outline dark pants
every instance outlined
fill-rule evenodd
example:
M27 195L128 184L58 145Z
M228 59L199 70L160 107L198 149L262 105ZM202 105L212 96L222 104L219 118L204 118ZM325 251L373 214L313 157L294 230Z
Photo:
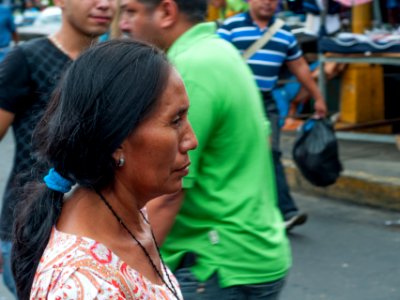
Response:
M280 141L280 133L281 129L279 125L279 112L277 106L270 93L263 93L264 106L266 113L271 125L272 134L271 138L272 144L271 143L274 164L278 198L278 205L281 212L285 220L298 213L298 209L292 197L291 197L284 170L281 160Z
M224 288L220 288L217 274L215 274L205 282L199 282L195 276L191 272L189 268L183 268L176 270L175 274L179 282L182 293L185 300L216 300L214 299L223 300L278 300L281 291L285 282L285 278L272 282L258 284L242 285L235 286Z

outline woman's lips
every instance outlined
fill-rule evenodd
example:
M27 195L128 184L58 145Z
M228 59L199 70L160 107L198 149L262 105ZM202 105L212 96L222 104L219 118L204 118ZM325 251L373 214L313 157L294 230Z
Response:
M175 170L174 172L179 173L184 175L182 176L186 176L189 172L189 169L190 163L187 164L183 167Z

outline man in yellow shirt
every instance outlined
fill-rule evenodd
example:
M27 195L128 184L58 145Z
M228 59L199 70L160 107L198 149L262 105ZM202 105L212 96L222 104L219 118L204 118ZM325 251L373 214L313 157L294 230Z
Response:
M247 11L248 9L248 5L247 1L241 0L210 0L209 8L208 21L223 20L236 14Z

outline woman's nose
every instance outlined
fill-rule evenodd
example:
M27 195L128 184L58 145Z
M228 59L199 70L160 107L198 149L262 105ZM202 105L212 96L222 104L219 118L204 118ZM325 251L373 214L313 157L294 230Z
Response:
M183 153L194 149L197 148L198 144L198 142L195 134L191 125L188 120L187 125L186 132L185 132L181 145Z

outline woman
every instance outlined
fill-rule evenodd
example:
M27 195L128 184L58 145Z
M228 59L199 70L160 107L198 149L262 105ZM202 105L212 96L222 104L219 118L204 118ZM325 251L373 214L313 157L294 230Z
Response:
M188 99L181 79L160 51L142 43L127 41L112 41L94 46L73 63L54 96L43 118L36 129L34 137L38 151L39 159L52 167L41 183L32 184L26 188L28 196L21 207L16 222L13 256L13 267L19 299L143 299L181 299L181 295L176 281L163 262L143 208L150 199L162 195L176 192L181 189L181 179L187 174L189 164L188 151L197 147L197 141L187 119Z

